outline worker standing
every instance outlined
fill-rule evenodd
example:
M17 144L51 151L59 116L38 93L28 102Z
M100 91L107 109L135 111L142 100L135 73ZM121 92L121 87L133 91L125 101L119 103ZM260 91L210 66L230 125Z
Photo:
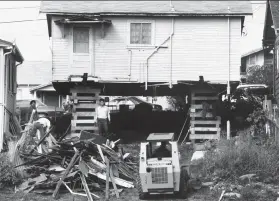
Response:
M29 119L28 123L31 123L29 124L34 123L32 122L38 120L38 117L36 105L36 101L35 100L31 100L33 101L30 101L30 105L28 113L28 121Z
M99 132L100 135L105 136L108 134L108 125L110 121L110 111L108 107L106 106L105 105L105 101L104 99L100 99L99 101L99 105L96 109L96 115L94 119L94 123L98 122L97 123Z

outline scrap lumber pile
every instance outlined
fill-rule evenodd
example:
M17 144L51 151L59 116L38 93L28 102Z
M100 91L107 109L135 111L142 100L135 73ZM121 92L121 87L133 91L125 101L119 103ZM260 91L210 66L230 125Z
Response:
M24 181L17 189L26 193L33 191L40 193L51 193L53 198L57 198L60 191L67 191L74 195L84 196L91 200L98 198L103 195L105 190L106 198L109 198L110 192L110 188L112 188L111 193L115 194L118 198L122 188L134 188L134 178L137 163L133 160L129 159L128 154L124 154L120 151L116 151L117 146L114 144L118 142L111 142L105 138L95 134L82 131L80 137L68 139L58 140L48 153L39 153L35 150L27 152L20 152L23 163L17 166L17 168L23 166L25 167L25 171L29 176L28 180Z

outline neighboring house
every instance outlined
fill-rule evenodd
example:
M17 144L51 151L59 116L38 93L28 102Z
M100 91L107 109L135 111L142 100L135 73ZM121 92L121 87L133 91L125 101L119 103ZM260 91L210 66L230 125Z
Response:
M266 65L273 64L273 54L271 53L271 49L267 49L259 48L254 50L253 50L242 55L241 58L241 67L240 71L241 75L241 78L246 78L246 73L250 67L255 66L262 66Z
M52 80L52 61L25 61L21 68L18 71L18 76L17 81L18 85L17 94L17 100L36 99L41 101L47 105L52 106L61 107L61 98L52 86L51 82Z
M158 95L166 94L169 88L180 86L185 89L188 83L198 82L200 75L210 84L226 85L230 76L231 83L239 84L240 80L240 68L241 62L240 44L243 24L245 16L253 14L250 1L78 1L42 1L40 11L47 14L48 29L52 42L52 77L53 85L58 92L66 94L75 84L83 81L84 86L99 87L103 89L103 93L107 95L129 95L142 96L148 87L160 82ZM148 90L145 95L152 95L153 90Z
M275 1L267 0L267 7L266 11L264 28L263 37L263 47L268 48L273 51L273 55L274 75L273 79L274 83L274 87L273 92L279 108L279 1Z
M14 117L16 108L15 107L16 103L17 81L16 82L17 74L17 66L23 62L23 58L17 46L10 42L6 41L0 39L0 152L3 148L4 134L12 133L9 126L10 119Z
M33 95L34 99L37 99L49 106L62 107L62 103L64 102L66 97L58 94L53 87L52 83L47 83L49 84L45 84L34 87L30 89L31 94Z

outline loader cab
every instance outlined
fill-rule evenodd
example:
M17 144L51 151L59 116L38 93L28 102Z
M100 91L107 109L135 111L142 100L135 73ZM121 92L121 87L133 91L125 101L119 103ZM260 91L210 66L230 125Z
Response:
M173 141L174 139L174 133L153 133L149 135L147 139L148 144L147 147L147 159L156 158L159 160L160 160L163 158L171 158L172 156L172 147L170 143L170 141Z

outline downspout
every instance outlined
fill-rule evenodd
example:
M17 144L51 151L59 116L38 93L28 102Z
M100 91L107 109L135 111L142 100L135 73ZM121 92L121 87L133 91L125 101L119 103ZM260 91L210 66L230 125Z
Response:
M157 52L159 48L167 42L174 34L174 18L172 18L172 31L170 35L171 36L169 36L157 47L154 50L147 58L146 61L146 65L145 78L146 76L145 83L145 90L149 89L148 88L148 63L150 58ZM171 50L171 54L172 56L172 52ZM171 62L172 64L172 59ZM171 45L172 46L172 42ZM172 47L170 48L172 49ZM170 79L172 79L171 77ZM172 71L172 68L171 69ZM171 75L172 77L172 74Z
M5 104L5 82L4 84L5 78L5 67L6 69L5 62L5 57L13 52L13 49L11 49L11 51L3 54L2 59L0 58L0 70L3 70L3 72L0 72L0 77L1 75L0 82L0 92L1 90L0 99L0 151L2 151L3 147L4 131L5 127L4 122ZM5 51L2 48L0 51L0 54ZM0 56L1 57L1 54Z
M171 24L172 28L172 31L170 37L170 80L169 87L172 88L172 78L173 76L172 77L173 66L173 62L172 58L173 54L172 55L173 51L173 47L172 38L174 34L174 18L172 18L172 26Z
M132 50L128 50L129 54L129 67L128 72L129 82L131 79L131 73L132 63L131 65L132 61Z
M229 104L230 104L230 66L231 68L230 61L230 43L231 45L230 40L230 19L228 15L228 77L227 92ZM229 140L231 136L230 121L229 119L227 122L227 139ZM228 7L228 12L230 12L230 7Z

